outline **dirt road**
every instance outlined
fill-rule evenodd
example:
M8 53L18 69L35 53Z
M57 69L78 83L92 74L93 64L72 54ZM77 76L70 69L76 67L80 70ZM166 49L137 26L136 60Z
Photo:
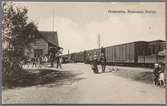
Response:
M92 72L89 65L81 64L82 63L78 63L76 64L67 64L63 65L63 69L59 70L62 71L69 71L73 73L76 73L75 79L70 80L66 80L60 81L58 84L56 81L52 83L48 84L32 86L31 87L17 88L5 90L2 93L2 100L3 104L15 104L13 103L22 104L59 104L63 103L64 104L97 104L164 104L165 102L165 90L164 88L156 87L152 84L149 84L137 81L134 81L127 78L117 76L112 73L114 72L109 72L97 74L92 73Z

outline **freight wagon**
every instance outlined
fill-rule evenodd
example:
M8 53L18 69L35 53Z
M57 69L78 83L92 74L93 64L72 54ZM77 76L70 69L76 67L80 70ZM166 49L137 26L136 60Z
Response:
M85 51L85 60L84 58L85 62L86 63L90 63L96 55L98 62L100 61L101 49L91 49L93 50L89 50Z
M159 62L163 63L167 63L165 61L165 50L161 51L156 54L149 55L143 56L138 56L138 63L141 64L151 67L153 67L154 62L155 63L159 63ZM160 53L164 52L163 53L163 54Z
M73 59L74 62L83 62L84 60L84 52L77 52L79 53L75 53L75 57Z
M138 58L136 58L140 55L146 55L147 53L146 49L147 45L147 42L143 41L139 41L135 42L129 43L118 45L107 47L105 48L105 52L106 60L108 64L126 65L137 65Z

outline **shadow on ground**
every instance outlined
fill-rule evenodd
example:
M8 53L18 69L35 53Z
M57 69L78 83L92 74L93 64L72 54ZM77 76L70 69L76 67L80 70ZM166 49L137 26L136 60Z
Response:
M145 71L135 70L120 70L116 72L112 72L113 75L114 73L114 75L129 79L142 82L152 84L152 72Z
M82 78L77 76L83 74L81 73L74 73L73 71L73 73L69 71L64 71L49 69L30 69L32 70L28 69L30 70L24 70L26 71L26 75L24 72L24 76L22 76L21 80L19 82L12 84L13 85L9 88L21 87L36 86L36 85L40 86L44 86L53 87L53 85L55 86L59 86L67 84L71 84L73 83L81 80L85 78Z

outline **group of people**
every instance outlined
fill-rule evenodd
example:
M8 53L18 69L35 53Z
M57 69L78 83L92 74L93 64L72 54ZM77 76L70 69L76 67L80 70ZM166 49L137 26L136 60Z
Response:
M29 58L24 61L24 65L23 66L31 67L30 66L30 64L32 68L35 67L41 68L43 64L48 62L48 58L45 54L45 56L41 56L37 57Z
M155 67L153 71L153 83L157 86L161 86L165 87L165 72L164 74L165 69L165 65L162 63L157 63L156 62Z
M95 54L91 63L92 69L94 73L99 73L98 64L98 59L96 54ZM101 53L100 59L101 69L102 67L102 72L105 72L106 66L106 59L104 53Z
M40 57L35 57L31 59L32 67L35 67L33 66L37 67L37 65L40 69L41 68L43 64L48 62L48 57L46 56L38 56Z
M30 58L26 59L23 63L23 67L25 67L30 68L28 67L35 68L33 67L37 68L35 67L41 68L43 68L41 67L45 65L43 64L50 62L50 58L49 60L50 57L45 55L46 56L42 56ZM62 61L62 57L61 56L57 56L54 60L54 64L56 60L56 68L60 68L58 67L62 68L62 64L61 66L63 59Z

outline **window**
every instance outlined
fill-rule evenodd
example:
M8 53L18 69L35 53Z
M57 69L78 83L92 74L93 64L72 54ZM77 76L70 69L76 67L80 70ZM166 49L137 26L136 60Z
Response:
M38 57L42 56L43 52L42 49L34 49L34 57Z

